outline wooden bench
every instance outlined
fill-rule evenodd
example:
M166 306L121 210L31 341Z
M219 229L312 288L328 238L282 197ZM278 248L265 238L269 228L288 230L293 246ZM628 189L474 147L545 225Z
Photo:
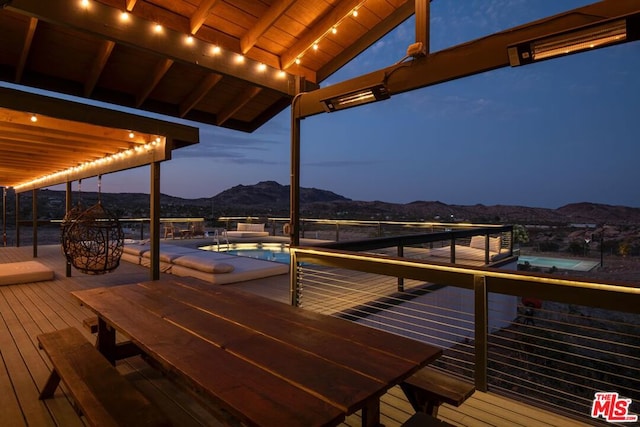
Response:
M61 380L64 382L75 402L76 408L92 426L171 426L170 421L138 390L108 362L90 342L75 328L67 328L38 336L39 345L47 354L54 366L51 374L40 394L40 400L52 397Z
M401 383L401 387L416 412L424 412L436 418L439 406L443 403L447 403L458 407L475 392L475 386L468 382L456 378L429 367L425 367Z
M453 425L446 422L438 419L430 415L423 412L417 412L408 419L408 420L403 423L401 427L453 427Z
M83 325L86 329L90 331L91 334L96 334L98 331L98 319L97 315L92 317L86 318L83 321Z

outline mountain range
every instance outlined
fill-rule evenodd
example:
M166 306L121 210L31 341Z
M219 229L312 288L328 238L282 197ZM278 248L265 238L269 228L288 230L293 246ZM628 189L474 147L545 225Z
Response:
M401 204L378 201L355 201L330 191L313 188L300 188L301 216L340 219L418 221L467 221L477 223L509 223L562 225L575 223L597 224L640 225L640 208L591 203L587 202L568 204L557 209L507 205L451 205L436 201L417 201L405 204ZM161 194L161 211L163 216L195 216L209 218L223 216L289 216L289 186L272 181L264 181L253 185L237 185L209 198L188 199ZM148 216L150 195L142 193L101 193L100 198L104 206L109 207L122 217ZM60 218L64 216L65 191L42 190L38 192L39 217ZM86 192L80 193L74 192L73 199L87 205L95 203L98 199L98 193ZM21 211L31 212L31 193L25 193L21 198ZM6 206L10 212L14 205L9 198Z

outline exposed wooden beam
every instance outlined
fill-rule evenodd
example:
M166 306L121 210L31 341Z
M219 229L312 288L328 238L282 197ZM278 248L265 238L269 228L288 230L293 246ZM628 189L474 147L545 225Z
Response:
M242 53L245 54L255 45L257 41L273 24L275 22L295 3L295 0L279 0L271 6L264 15L261 16L252 28L250 28L240 40L240 45Z
M324 112L321 101L338 95L385 81L391 94L397 94L504 67L510 66L506 47L524 41L539 38L550 34L562 32L600 21L640 12L640 3L636 0L604 0L574 10L526 24L443 50L413 61L412 66L392 66L304 94L298 103L297 116L302 118Z
M415 42L422 43L426 53L430 52L429 45L430 41L429 36L430 22L430 0L414 0L415 4Z
M190 34L196 34L196 33L204 23L209 15L217 0L202 0L196 11L195 11L190 20Z
M217 74L209 74L203 79L201 81L198 85L186 98L179 106L179 117L183 118L186 114L198 104L208 93L222 78L222 76Z
M144 86L136 98L136 107L140 107L145 101L153 90L158 84L172 65L173 65L174 61L167 58L162 58L156 65L150 77L147 82L146 86Z
M280 78L276 72L255 73L254 71L260 62L247 58L245 67L239 69L234 62L234 53L226 51L213 56L209 44L202 44L190 49L184 49L184 33L165 28L161 36L149 30L149 21L131 15L128 25L123 25L119 19L118 9L99 2L92 2L91 13L82 8L68 8L68 0L13 0L6 8L15 12L36 17L44 21L90 34L179 62L197 66L214 73L235 77L257 86L268 88L283 94L290 95L290 79Z
M115 43L109 40L104 40L101 45L98 53L93 63L84 86L84 96L89 98L93 91L98 80L108 60L115 45Z
M408 0L383 21L367 32L359 39L348 47L317 71L317 81L321 82L349 62L363 51L374 44L385 35L402 23L412 15L414 14L414 8L415 4L412 0ZM399 58L403 56L405 52L398 52Z
M129 12L131 12L133 9L135 5L137 0L126 0L126 10Z
M230 118L253 98L259 94L262 89L258 87L253 86L246 89L242 95L236 98L235 102L230 104L224 109L217 114L217 124L220 126Z
M282 56L281 60L282 68L286 69L292 65L298 57L309 49L315 42L329 31L338 22L346 16L363 1L361 0L345 0L340 2L317 23L302 35L296 44L286 52Z
M24 70L25 65L30 51L33 38L37 27L38 19L31 17L29 23L27 31L21 52L19 61L17 67L16 66L15 81L16 83L20 83Z

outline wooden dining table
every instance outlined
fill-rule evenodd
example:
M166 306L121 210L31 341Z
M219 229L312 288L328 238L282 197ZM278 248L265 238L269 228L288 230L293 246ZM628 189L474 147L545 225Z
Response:
M79 302L93 311L99 319L97 348L112 362L139 352L167 375L209 402L223 409L245 424L259 426L327 426L339 424L348 415L362 409L362 426L380 425L380 398L386 391L441 355L441 348L331 316L317 313L225 286L213 286L188 278L173 278L71 292ZM116 340L116 331L129 341Z

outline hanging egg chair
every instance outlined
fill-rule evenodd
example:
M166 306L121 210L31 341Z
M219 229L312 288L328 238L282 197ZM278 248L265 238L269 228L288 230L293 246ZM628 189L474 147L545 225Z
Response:
M66 214L62 222L62 248L68 262L75 268L85 274L104 274L114 271L118 266L123 252L124 240L124 234L118 218L107 210L99 200L97 204L83 211L81 204Z

